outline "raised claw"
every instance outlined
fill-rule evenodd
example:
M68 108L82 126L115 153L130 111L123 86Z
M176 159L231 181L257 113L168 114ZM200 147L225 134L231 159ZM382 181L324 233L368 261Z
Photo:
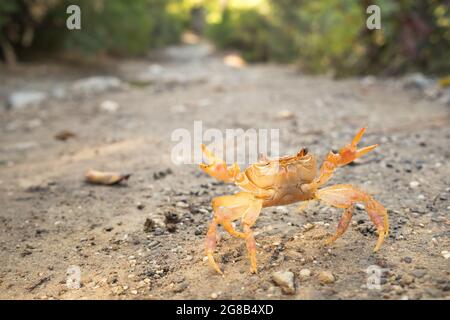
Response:
M362 156L376 148L379 144L368 146L358 150L357 145L361 139L365 131L365 129L363 126L353 139L351 143L348 145L342 148L339 152L340 158L338 164L338 166L343 166Z
M235 163L231 166L227 167L227 165L225 161L221 159L216 157L203 143L201 146L203 153L206 157L209 163L208 165L203 163L199 164L200 169L201 169L208 174L218 180L226 182L233 182L236 176L240 171L239 166Z

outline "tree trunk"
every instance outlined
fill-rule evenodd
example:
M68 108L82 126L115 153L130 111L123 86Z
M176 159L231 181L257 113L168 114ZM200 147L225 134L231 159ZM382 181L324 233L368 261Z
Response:
M3 53L6 66L10 68L14 68L17 64L17 57L13 47L10 42L7 39L3 38L1 40L1 46Z

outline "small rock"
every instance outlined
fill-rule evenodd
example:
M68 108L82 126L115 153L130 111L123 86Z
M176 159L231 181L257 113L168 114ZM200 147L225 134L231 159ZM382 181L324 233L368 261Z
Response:
M407 274L403 275L400 281L400 285L401 284L405 286L407 286L414 282L414 278L410 275Z
M180 201L176 203L176 206L180 208L188 208L189 206L190 205L185 202L181 201Z
M277 206L276 208L276 212L281 214L285 214L289 213L289 211L286 206Z
M308 269L302 269L299 274L301 279L306 279L310 277L311 275L311 271Z
M405 77L404 83L404 87L406 88L410 88L415 89L424 90L428 88L434 84L433 80L424 76L423 74L419 73L414 73Z
M144 223L144 232L148 233L154 230L156 225L155 221L147 217Z
M176 224L171 223L167 223L166 226L167 231L171 233L172 233L176 232L177 228Z
M48 97L47 93L39 91L18 91L11 94L8 99L7 103L7 107L13 109L18 109L25 108L32 105L36 105L40 103Z
M57 140L62 141L66 141L73 138L75 138L78 136L73 132L69 130L65 129L55 134L54 138Z
M139 202L137 205L137 209L139 210L143 210L145 207L145 205Z
M168 169L161 171L160 171L153 173L153 176L154 180L158 180L163 178L173 173L171 169L169 167Z
M180 222L180 219L177 213L173 212L165 212L164 217L165 215L165 220L166 224L171 223L175 224L176 223Z
M411 181L409 184L410 188L414 189L415 188L416 188L421 184L417 181Z
M282 291L286 294L294 294L295 292L294 279L294 273L293 273L289 271L279 271L274 273L273 272L272 277L274 282L281 287Z
M306 230L304 231L307 231L311 230L315 227L314 224L308 223L304 225L303 224L303 228Z
M115 77L109 76L94 76L92 77L84 78L76 81L72 86L72 90L77 93L84 94L89 94L102 92L114 89L118 89L122 84L121 80Z
M412 262L412 258L407 256L408 257L404 257L403 260L404 262L409 264L410 263Z
M426 273L426 271L422 269L416 269L411 272L411 273L414 277L418 278L422 278Z
M119 105L117 102L110 100L106 100L102 102L101 102L100 106L100 110L107 112L113 113L117 111L119 109Z
M212 293L211 296L212 299L217 299L218 298L218 294L216 293Z
M335 278L333 274L329 271L321 271L318 276L319 281L323 284L330 284L335 282Z
M188 284L183 282L182 283L176 284L173 289L172 291L175 293L180 293L184 291L188 288Z
M450 257L450 252L449 252L445 250L443 251L441 251L441 255L446 259L449 259Z
M281 120L285 120L294 118L295 114L292 111L288 110L280 110L282 111L278 112L276 118Z

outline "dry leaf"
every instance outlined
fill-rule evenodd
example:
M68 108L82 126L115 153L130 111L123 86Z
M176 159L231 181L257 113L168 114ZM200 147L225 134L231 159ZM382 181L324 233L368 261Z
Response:
M56 140L65 141L71 138L75 138L77 135L73 132L69 130L66 129L59 132L54 136Z
M292 111L288 110L282 110L278 112L276 116L277 119L284 120L291 119L295 117L295 115Z
M124 174L113 172L103 172L90 169L90 170L86 171L85 175L86 181L87 181L94 184L113 185L119 183L124 180L126 180L132 175L130 174Z
M236 54L229 54L224 57L224 64L230 67L237 68L241 68L245 67L246 63L242 57Z

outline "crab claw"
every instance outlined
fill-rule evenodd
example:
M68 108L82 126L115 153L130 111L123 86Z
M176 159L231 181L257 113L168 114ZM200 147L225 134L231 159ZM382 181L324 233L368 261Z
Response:
M228 182L233 182L236 175L240 172L240 168L236 163L231 166L227 167L227 165L225 161L216 157L203 143L201 146L203 153L208 160L209 164L205 164L203 163L199 164L200 169L201 169L208 174L218 180Z
M362 128L357 134L349 145L344 146L339 152L340 158L338 165L343 166L362 156L376 148L378 146L377 144L362 148L363 149L357 149L357 145L360 140L365 132L365 128Z

